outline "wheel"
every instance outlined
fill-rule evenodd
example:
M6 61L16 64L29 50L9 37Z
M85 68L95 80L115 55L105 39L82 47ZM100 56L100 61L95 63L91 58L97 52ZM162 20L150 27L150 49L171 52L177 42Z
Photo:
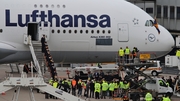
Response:
M158 72L156 71L152 71L151 75L152 73L152 76L158 76Z

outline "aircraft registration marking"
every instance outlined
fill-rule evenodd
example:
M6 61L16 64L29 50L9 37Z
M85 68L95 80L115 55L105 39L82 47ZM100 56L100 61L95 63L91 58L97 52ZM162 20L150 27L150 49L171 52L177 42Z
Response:
M111 39L111 36L91 36L90 38L103 39Z

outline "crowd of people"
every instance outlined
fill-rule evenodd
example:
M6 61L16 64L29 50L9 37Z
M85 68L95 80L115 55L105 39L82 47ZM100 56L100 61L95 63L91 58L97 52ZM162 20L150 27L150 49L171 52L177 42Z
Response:
M79 75L78 74L71 80L60 78L59 81L56 77L54 81L52 78L49 82L49 84L53 86L54 88L58 88L68 93L70 93L75 96L80 97L88 98L103 99L118 97L122 97L121 98L127 95L128 95L128 90L131 89L136 89L140 87L144 83L142 79L138 79L140 78L138 76L132 79L127 79L126 76L123 80L121 77L117 76L111 76L111 80L102 75L104 75L103 71L97 71L93 74L90 75L92 76L88 76L88 79L84 80L80 79ZM177 79L179 78L178 76L173 78L170 76L168 77L162 77L163 81L165 81L166 85L174 89L175 84ZM145 101L153 101L147 99L152 99L156 97L150 92L148 92L144 97ZM162 98L162 99L163 100L153 100L156 101L167 101L163 99L169 99L171 98L171 95L169 94L165 94ZM140 94L136 94L138 95L131 95L133 101L136 101L136 99L140 98ZM51 98L56 98L46 93L46 99ZM161 83L160 81L159 83ZM134 96L136 97L133 97Z
M43 35L43 37L41 39L42 48L42 52L44 55L45 60L46 64L46 65L48 68L52 78L54 79L52 80L55 80L55 76L57 76L56 68L54 66L54 62L49 50L45 37L45 35Z
M95 76L96 75L98 75L95 73L92 78L93 79L89 78L86 80L85 80L74 78L71 80L64 79L60 79L58 83L56 78L54 82L52 78L49 82L49 84L56 88L58 88L66 92L71 93L72 93L72 95L80 97L84 96L85 98L89 98L102 99L111 98L119 96L121 96L121 94L126 94L121 92L125 92L130 87L130 83L128 81L114 78L115 79L109 80L107 80L107 79ZM53 98L53 97L47 94L46 93L46 98Z
M120 49L118 51L119 63L123 63L126 62L124 63L134 62L134 57L135 59L138 55L139 50L138 49L137 47L134 47L132 51L128 48L128 47L127 45L125 49L124 50L121 46ZM131 58L131 59L130 60L130 58Z

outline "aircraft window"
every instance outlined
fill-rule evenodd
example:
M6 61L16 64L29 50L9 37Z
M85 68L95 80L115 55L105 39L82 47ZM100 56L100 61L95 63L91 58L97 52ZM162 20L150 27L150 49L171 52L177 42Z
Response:
M4 30L0 29L0 33L4 32L2 31Z
M60 33L60 30L57 30L57 33Z
M105 34L105 30L103 30L102 33Z
M41 4L40 7L41 8L44 6Z
M71 34L71 30L69 30L69 34Z
M46 5L46 8L48 8L48 5Z
M111 32L109 29L108 31L109 35Z
M83 32L83 30L80 30L81 35Z
M145 26L149 26L149 20L147 20L145 24Z
M54 33L54 30L52 30L52 33Z
M64 35L66 32L66 30L63 30Z
M54 8L54 5L52 3L51 7Z
M92 35L94 32L94 30L91 30Z
M88 34L88 30L86 30L86 34Z
M150 26L154 26L153 25L154 22L151 20L149 20L150 24Z
M96 45L112 45L112 39L96 39Z
M98 35L100 31L98 29L97 31Z
M65 8L65 5L63 5L63 8Z
M77 32L77 30L74 30L75 35Z
M35 3L34 7L37 8L37 5Z
M60 5L57 5L57 8L60 8Z

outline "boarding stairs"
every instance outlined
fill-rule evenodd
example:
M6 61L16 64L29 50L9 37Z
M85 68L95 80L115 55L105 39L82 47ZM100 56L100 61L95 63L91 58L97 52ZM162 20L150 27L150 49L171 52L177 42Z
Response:
M48 93L52 95L65 101L86 101L78 97L72 95L57 88L55 88L52 86L44 82L44 81L40 67L40 66L35 53L34 48L31 41L31 36L26 36L26 41L29 41L27 42L26 42L30 49L31 53L34 63L34 64L37 69L37 73L34 77L33 70L31 73L31 77L28 77L26 73L24 72L21 73L21 77L12 77L10 76L6 78L6 80L1 83L0 84L0 93L2 93L14 88L16 88L14 92L13 101L18 101L19 92L21 87L28 87L30 92L30 99L31 101L35 101L35 99L33 93L33 89L36 88ZM31 70L33 69L31 65Z
M18 64L9 64L9 65L11 69L11 73L20 73L20 70Z
M32 45L34 49L34 51L38 61L39 61L40 66L42 73L43 76L46 71L45 62L44 56L41 50L41 48L42 46L40 41L32 41ZM37 70L36 69L36 71L37 71Z

